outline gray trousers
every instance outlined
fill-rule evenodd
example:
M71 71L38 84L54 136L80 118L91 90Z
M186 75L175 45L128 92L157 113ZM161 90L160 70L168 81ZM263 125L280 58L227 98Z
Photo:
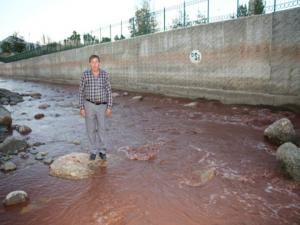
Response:
M106 146L104 142L106 133L106 119L105 112L107 105L105 104L96 105L86 100L84 100L84 104L85 112L86 113L85 118L86 130L89 142L89 152L91 153L98 154L99 152L106 153Z

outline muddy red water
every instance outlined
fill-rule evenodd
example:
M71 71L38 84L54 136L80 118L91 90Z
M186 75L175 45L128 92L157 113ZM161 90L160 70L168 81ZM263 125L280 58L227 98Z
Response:
M11 191L20 189L26 191L30 198L30 204L8 208L0 205L0 224L19 225L51 224L58 225L84 224L133 225L215 225L219 224L234 225L283 224L300 224L300 186L282 175L278 167L275 157L276 146L270 144L263 137L263 129L278 118L287 117L292 121L298 134L300 133L300 116L288 111L259 107L225 105L212 101L198 100L197 107L185 107L191 100L143 93L144 99L140 101L130 99L139 93L129 92L128 96L114 97L113 117L109 119L107 141L109 148L108 152L114 156L106 168L99 168L91 178L75 181L49 176L47 166L33 159L21 159L14 155L13 160L19 169L8 174L0 173L0 198L2 199ZM0 83L0 87L19 92L41 92L42 99L32 99L24 97L25 101L14 106L6 107L12 112L13 124L24 124L30 126L33 130L28 141L32 143L39 141L46 143L36 148L47 152L54 157L73 152L87 152L87 139L84 120L78 113L78 86L72 86L4 79ZM34 119L34 114L44 112L45 118L38 120ZM42 102L52 105L44 110L37 108ZM147 155L147 151L152 151L150 157L137 160L140 156Z

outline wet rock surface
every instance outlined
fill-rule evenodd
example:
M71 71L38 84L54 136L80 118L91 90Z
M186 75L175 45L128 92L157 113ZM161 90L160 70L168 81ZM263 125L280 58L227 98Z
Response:
M144 99L144 97L140 95L132 97L132 100L139 100L140 101Z
M29 134L32 130L31 128L25 125L15 125L15 128L20 134L25 135Z
M45 115L42 113L38 113L34 115L34 118L37 119L42 119Z
M44 103L38 106L39 109L48 109L46 108L50 107L50 105L46 103Z
M8 135L9 137L10 130L11 132L12 124L12 120L11 113L2 105L0 105L0 142L3 142Z
M289 119L287 118L283 118L281 119L276 121L269 126L264 130L264 134L268 139L276 144L282 144L286 142L289 142L294 140L296 135L293 125Z
M16 167L15 163L14 163L10 161L6 161L8 162L4 162L0 167L0 169L6 172L14 170L16 170L17 167Z
M95 172L95 168L98 166L105 166L105 162L103 160L99 160L99 158L97 158L93 161L89 160L89 154L85 153L71 153L66 155L58 157L50 166L50 170L49 173L50 175L69 179L82 179L90 177Z
M4 106L0 105L0 126L2 126L6 128L7 128L11 127L12 121L11 115L10 113Z
M4 88L0 88L0 104L5 105L16 105L18 103L23 101L23 97L19 93L12 91L9 90Z
M12 136L8 136L1 144L0 142L0 152L6 154L14 154L19 152L24 151L29 147L29 145L25 139L23 138L16 137Z
M10 206L27 202L29 199L28 195L25 191L21 190L15 190L17 191L13 191L8 194L7 195L3 201L3 204L6 206Z
M279 146L276 153L276 157L277 159L280 163L281 164L281 168L286 174L290 176L294 179L299 183L300 183L300 150L297 146L290 142L288 142Z

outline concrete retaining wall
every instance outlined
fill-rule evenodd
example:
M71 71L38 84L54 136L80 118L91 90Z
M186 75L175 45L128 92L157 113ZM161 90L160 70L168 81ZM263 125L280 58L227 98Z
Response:
M276 105L291 104L300 105L300 7L272 14L256 16L180 29L138 37L127 40L90 46L56 53L0 65L0 76L32 80L41 80L60 83L79 84L79 79L83 70L88 68L88 57L94 53L99 54L102 59L102 65L111 75L112 87L120 89L159 93L169 95L196 98L200 97L219 100L225 103L238 103ZM196 49L202 53L202 59L200 63L191 63L189 56L190 52Z

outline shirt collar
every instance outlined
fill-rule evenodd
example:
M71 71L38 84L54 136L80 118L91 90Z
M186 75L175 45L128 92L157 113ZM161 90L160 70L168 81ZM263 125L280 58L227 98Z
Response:
M102 74L102 70L103 69L99 68L99 76L103 75ZM92 72L91 67L89 70L89 75L95 76L92 74Z

